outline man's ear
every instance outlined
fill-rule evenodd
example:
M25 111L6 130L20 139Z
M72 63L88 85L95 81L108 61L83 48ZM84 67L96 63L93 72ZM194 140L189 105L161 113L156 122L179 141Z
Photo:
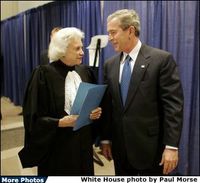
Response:
M129 29L130 32L128 33L133 34L135 35L135 27L134 26L130 26Z

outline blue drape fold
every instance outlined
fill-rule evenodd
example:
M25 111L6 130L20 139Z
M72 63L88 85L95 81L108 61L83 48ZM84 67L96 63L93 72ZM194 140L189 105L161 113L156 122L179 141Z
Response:
M3 60L1 60L3 67L2 71L3 73L2 84L4 88L3 92L4 96L8 96L11 100L12 101L17 104L20 104L23 98L23 91L22 93L24 81L22 75L21 77L21 73L23 73L24 59L25 55L24 48L24 13L22 13L18 15L2 22L1 23L1 55L2 53Z

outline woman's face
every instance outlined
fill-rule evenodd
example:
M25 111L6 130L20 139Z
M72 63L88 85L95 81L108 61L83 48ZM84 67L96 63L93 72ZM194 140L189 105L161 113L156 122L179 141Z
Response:
M78 38L79 39L74 39L70 40L70 42L67 48L65 56L63 60L66 65L74 66L75 65L80 65L82 63L82 59L84 55L83 49L83 45L82 40Z

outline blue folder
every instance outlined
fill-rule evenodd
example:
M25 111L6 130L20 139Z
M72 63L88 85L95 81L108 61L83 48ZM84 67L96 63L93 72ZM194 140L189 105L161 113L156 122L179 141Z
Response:
M92 110L98 107L102 99L107 86L108 85L100 85L83 82L81 82L78 89L70 114L73 115L79 115L79 116L73 129L75 131L86 125L90 124L92 121L89 117Z

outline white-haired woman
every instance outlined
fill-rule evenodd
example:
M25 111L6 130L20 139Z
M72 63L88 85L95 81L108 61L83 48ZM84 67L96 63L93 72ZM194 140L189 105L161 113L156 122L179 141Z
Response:
M81 81L88 82L92 82L94 78L92 77L91 73L86 66L80 65L84 55L82 41L84 34L78 28L71 27L69 28L64 28L55 33L50 42L48 54L49 54L50 64L40 66L35 69L29 82L24 99L23 111L25 131L25 144L23 149L18 153L24 168L27 167L38 166L38 175L94 175L93 160L93 151L92 146L93 142L92 133L92 129L94 124L83 127L77 131L73 131L73 127L77 118L77 115L69 115L69 112L77 91L77 89ZM90 117L93 120L98 119L101 114L101 108L97 108L91 112Z

